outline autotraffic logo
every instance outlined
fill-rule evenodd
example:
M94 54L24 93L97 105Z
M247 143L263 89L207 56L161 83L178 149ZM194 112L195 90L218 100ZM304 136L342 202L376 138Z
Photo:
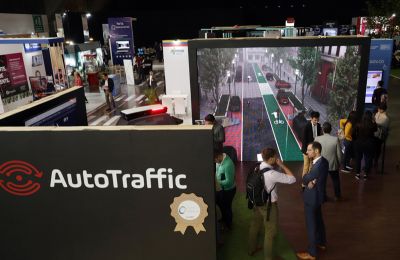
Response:
M37 192L41 187L39 182L43 175L36 167L26 162L17 160L14 160L3 163L0 167L0 187L10 194L17 196L29 196Z

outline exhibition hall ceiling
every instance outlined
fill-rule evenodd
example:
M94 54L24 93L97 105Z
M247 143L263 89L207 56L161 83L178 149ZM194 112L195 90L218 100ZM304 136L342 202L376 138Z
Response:
M303 12L312 13L316 13L332 11L340 12L340 10L357 14L365 9L365 1L359 0L349 1L341 0L333 1L329 7L324 1L314 0L233 0L229 1L217 0L188 1L184 0L174 0L158 2L115 0L98 0L94 1L84 0L41 0L35 1L17 0L7 2L2 8L2 12L17 12L21 13L46 12L62 11L64 10L81 11L102 12L106 10L110 12L131 12L139 9L144 10L160 10L173 9L210 8L241 8L245 9L260 8L290 13L292 11L298 13Z

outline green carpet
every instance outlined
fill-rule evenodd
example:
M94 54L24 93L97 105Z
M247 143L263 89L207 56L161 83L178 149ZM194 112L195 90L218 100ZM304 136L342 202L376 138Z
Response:
M397 77L400 77L400 68L395 68L397 69L391 69L391 75L393 75Z
M263 259L263 252L262 250L252 257L247 254L248 232L252 215L252 211L247 208L247 203L244 193L237 192L233 202L233 228L231 231L222 233L224 243L223 247L217 250L217 256L219 260L244 260L246 259L259 260ZM280 230L275 247L276 251L281 252L281 259L290 260L296 260L297 258L292 248ZM262 246L262 242L263 234L259 239L259 245Z

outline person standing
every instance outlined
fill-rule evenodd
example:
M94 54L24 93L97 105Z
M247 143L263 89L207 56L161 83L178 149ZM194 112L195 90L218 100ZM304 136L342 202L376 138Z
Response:
M386 89L384 88L383 87L384 83L382 80L377 82L377 87L374 91L372 97L372 102L375 106L377 108L379 107L381 103L387 103L387 97L388 93Z
M265 190L270 194L271 206L269 210L269 220L267 217L268 209L267 205L261 206L254 205L253 210L253 215L250 226L249 233L249 254L252 255L257 252L257 238L263 227L265 228L264 247L264 259L273 259L273 249L276 244L276 238L278 233L279 221L279 215L277 201L278 203L277 183L292 184L296 182L296 179L290 169L284 165L282 161L278 159L276 150L272 148L265 148L262 152L263 161L260 165L260 172L267 169L263 174L264 185ZM277 166L283 170L283 173L273 169Z
M340 180L339 171L342 155L339 137L330 135L332 128L331 124L329 122L325 122L322 126L323 132L324 134L315 138L315 141L320 143L322 147L321 156L328 160L329 166L329 170L328 172L332 180L334 188L335 198L334 196L335 201L341 200L341 195ZM326 195L325 196L327 199Z
M329 163L325 158L321 156L322 147L319 142L313 142L307 146L307 154L312 162L312 167L309 173L305 174L302 179L302 183L306 186L303 193L304 207L308 240L309 244L308 248L306 252L297 253L297 256L301 259L316 259L317 253L317 249L326 250L326 240L325 227L322 214L322 205L325 200L325 195L326 183L329 167Z
M75 71L74 74L74 86L83 86L83 82L79 72Z
M357 124L353 134L353 138L355 147L356 171L355 179L361 179L361 162L364 157L365 162L364 175L364 180L367 180L369 174L371 169L374 156L375 144L375 139L374 135L377 130L377 125L374 121L373 116L371 111L366 111L363 116L362 121L358 124Z
M75 71L74 74L74 86L79 86L83 87L83 82L79 72ZM88 103L88 101L86 97L86 94L84 97L86 103Z
M217 122L215 118L212 114L208 114L205 118L205 124L208 125L213 125L212 131L213 130L214 150L221 150L221 152L223 148L223 144L225 141L225 132L223 126Z
M388 135L389 127L389 121L390 123L389 117L388 117L386 112L387 106L383 102L378 108L378 110L374 117L377 125L378 129L375 133L376 141L376 150L374 160L376 166L380 156L380 154L382 149L382 145L385 141Z
M106 111L108 111L108 112L112 110L112 108L116 108L115 102L113 98L113 94L112 93L114 88L114 84L113 80L109 78L107 73L104 73L104 81L103 90L105 94L106 101L108 108Z
M320 114L316 111L312 111L314 112L311 112L311 119L305 126L303 130L303 134L301 139L302 145L302 149L304 162L302 176L309 172L311 165L311 161L310 161L308 156L307 155L307 148L308 144L314 141L315 137L319 136L322 134L322 130L319 121Z
M343 146L344 144L344 153L343 160L342 165L343 163L342 171L348 173L350 173L353 168L350 165L350 161L353 156L354 152L352 133L353 133L353 126L354 128L357 122L357 116L356 111L351 111L348 116L347 119L341 119L340 122L340 128L344 133Z
M234 197L236 193L235 172L235 168L234 164L228 155L222 152L222 150L218 150L214 152L214 157L216 165L216 179L219 185L221 190L217 192L217 204L221 211L222 217L222 221L228 229L232 229L232 221L233 217L232 208L232 202Z

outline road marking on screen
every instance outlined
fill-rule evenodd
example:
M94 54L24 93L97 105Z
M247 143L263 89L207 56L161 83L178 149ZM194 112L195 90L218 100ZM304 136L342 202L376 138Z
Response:
M103 115L105 116L102 116L93 122L88 125L92 126L96 126L98 125L102 122L106 120L107 120L108 116L107 115Z
M118 116L114 116L106 122L105 121L104 126L116 125L116 124L121 117L119 114Z
M124 95L114 100L117 102L121 101L122 99L126 97L126 95Z
M124 100L125 101L127 102L134 99L136 96L137 95L130 95L129 97Z

